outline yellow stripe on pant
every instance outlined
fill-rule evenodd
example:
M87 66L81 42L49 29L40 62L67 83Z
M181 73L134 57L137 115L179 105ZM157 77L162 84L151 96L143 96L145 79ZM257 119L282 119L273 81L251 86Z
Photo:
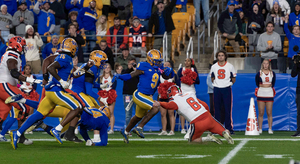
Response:
M100 107L96 100L92 97L82 92L79 94L79 96L85 104L87 108L88 107L93 107L99 109Z
M133 100L136 105L136 113L135 115L140 118L144 117L147 114L148 110L151 110L154 102L152 97L139 92L136 90L133 94Z

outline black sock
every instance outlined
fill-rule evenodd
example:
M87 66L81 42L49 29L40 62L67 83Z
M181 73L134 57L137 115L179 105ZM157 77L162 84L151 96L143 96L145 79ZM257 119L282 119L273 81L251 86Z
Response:
M70 139L74 137L75 135L75 127L71 126L70 125L65 135L65 138L70 138Z
M19 143L23 143L24 142L26 138L25 139L24 133L22 134L21 135L19 139Z

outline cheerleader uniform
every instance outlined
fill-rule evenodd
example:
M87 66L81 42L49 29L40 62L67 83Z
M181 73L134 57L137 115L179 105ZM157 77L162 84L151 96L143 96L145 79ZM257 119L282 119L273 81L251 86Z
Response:
M273 88L275 84L276 78L276 76L274 72L273 71L269 71L269 73L265 74L264 72L260 70L256 75L255 79L257 87L258 87L256 90L257 101L269 102L273 102L274 101L274 97L276 93L274 88ZM259 84L272 84L272 86L270 87L259 87Z
M106 100L108 105L110 105L116 101L117 94L115 90L117 85L117 81L116 79L112 85L107 87L108 88L104 88L98 92L98 95L102 98L107 98L107 100ZM112 79L110 75L108 78L103 77L101 83L101 84L112 83Z
M187 93L187 92L196 94L196 90L194 84L200 84L200 82L197 70L192 67L191 66L191 71L196 72L197 74L197 76L193 84L192 85L184 84L186 83L182 82L181 78L186 75L185 74L186 69L185 67L181 68L180 68L178 72L178 76L180 80L180 86L183 94Z

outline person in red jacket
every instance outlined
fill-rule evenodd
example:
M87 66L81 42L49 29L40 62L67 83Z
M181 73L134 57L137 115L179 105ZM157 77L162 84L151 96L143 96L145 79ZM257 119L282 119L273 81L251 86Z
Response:
M113 36L108 36L107 39L107 41L108 47L112 49L113 53L115 53L115 46L117 46L117 52L121 50L120 49L124 48L125 46L128 42L128 36L121 36L117 37ZM114 26L110 27L106 35L124 35L128 35L128 31L127 30L124 26L120 25L120 19L119 17L115 17L114 20Z

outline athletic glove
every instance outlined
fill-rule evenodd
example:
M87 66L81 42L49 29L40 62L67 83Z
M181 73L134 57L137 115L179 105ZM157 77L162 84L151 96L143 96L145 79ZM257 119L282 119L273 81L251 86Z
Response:
M26 77L26 82L31 83L31 84L38 83L36 84L42 83L42 80L35 79L31 77Z
M165 67L164 69L164 73L167 77L168 76L171 74L171 77L169 78L173 78L174 74L174 73L173 69L169 67Z
M62 79L59 80L59 81L62 87L65 89L69 88L69 84L70 85L67 81L65 81Z

